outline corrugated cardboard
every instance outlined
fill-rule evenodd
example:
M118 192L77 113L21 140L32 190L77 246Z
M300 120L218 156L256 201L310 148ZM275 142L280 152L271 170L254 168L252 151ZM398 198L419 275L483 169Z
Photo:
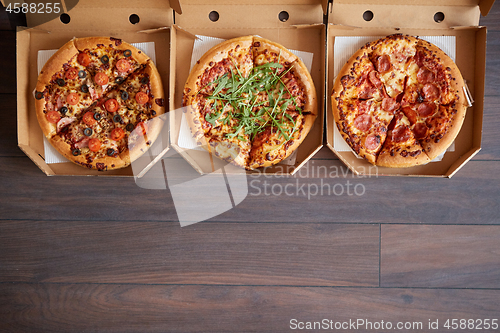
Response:
M132 167L122 169L103 172L85 169L70 162L53 164L47 164L44 160L44 152L42 139L43 135L36 118L33 94L37 79L37 51L44 49L58 49L73 37L108 36L119 38L131 43L136 42L155 42L157 66L163 81L165 93L165 98L168 98L170 66L170 28L174 20L173 8L180 10L180 4L175 0L168 1L150 0L140 2L129 0L113 1L81 0L74 7L64 1L61 3L64 10L71 8L67 13L70 19L69 23L65 24L60 20L58 15L51 21L43 22L43 15L26 13L28 28L19 27L17 33L17 92L18 114L18 145L37 165L44 172L48 175L104 175L133 176ZM129 18L134 14L140 19L138 23L132 24Z
M451 0L437 1L385 1L383 6L373 1L351 0L333 1L328 18L327 47L327 70L326 91L327 107L326 111L327 145L356 175L372 175L375 171L379 175L418 176L451 177L469 160L481 150L486 43L486 28L478 26L480 14L486 15L495 1ZM353 152L336 152L333 146L333 127L335 126L332 113L330 97L334 81L333 65L334 42L336 36L375 36L395 34L399 33L417 36L438 36L443 35L456 36L456 62L470 90L475 103L468 109L463 126L455 142L455 151L446 153L442 161L429 163L426 165L409 168L375 168L365 160L357 158ZM362 15L367 11L372 11L373 19L367 22ZM444 14L444 20L436 22L434 18L437 12Z
M325 68L324 63L325 57L324 42L326 37L323 17L327 2L319 0L293 1L274 1L270 3L266 1L212 1L208 5L206 1L194 0L182 1L183 15L177 15L172 37L173 63L172 73L176 73L171 85L170 110L181 109L183 88L190 71L190 65L195 35L201 35L228 39L248 35L258 35L281 44L287 48L314 53L313 64L311 73L317 91L318 101L318 117L311 131L297 150L296 164L290 166L281 164L266 169L264 173L273 174L293 174L303 165L322 147L323 135L324 88ZM179 136L180 120L179 113L171 113L171 132L172 146L197 170L201 173L210 173L216 170L206 157L207 153L201 151L181 149L176 143ZM218 21L212 21L210 17L212 12L217 12L218 16ZM280 13L285 16L284 12L288 13L288 20L280 21Z

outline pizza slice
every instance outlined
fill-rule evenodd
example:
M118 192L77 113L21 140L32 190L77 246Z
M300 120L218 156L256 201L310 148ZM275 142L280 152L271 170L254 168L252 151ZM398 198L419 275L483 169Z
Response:
M382 102L371 100L363 100L355 99L346 102L339 106L340 108L339 118L337 122L340 132L358 156L366 158L370 163L375 164L378 155L387 136L388 129L391 122L394 117L395 106Z
M415 136L414 132L411 129L411 124L409 120L403 112L396 112L395 116L389 126L387 137L379 154L376 162L378 166L391 167L406 167L420 165L430 162L430 160L423 148Z
M340 79L336 81L333 91L333 93L337 98L344 99L361 99L365 100L372 99L380 101L387 95L385 88L381 80L380 75L375 69L373 64L368 57L367 49L364 47L357 51L345 65L341 72L342 74L348 70L348 74L343 75Z
M270 166L288 157L300 144L304 138L304 131L308 132L315 120L315 116L311 114L304 114L297 112L294 114L284 113L274 121L266 123L265 127L261 131L256 134L252 141L252 145L249 160L248 169L252 169Z
M380 79L384 83L387 94L392 98L396 98L405 90L406 70L408 61L415 56L417 40L401 34L396 34L378 40L370 44L371 51L369 56L376 69L380 75Z

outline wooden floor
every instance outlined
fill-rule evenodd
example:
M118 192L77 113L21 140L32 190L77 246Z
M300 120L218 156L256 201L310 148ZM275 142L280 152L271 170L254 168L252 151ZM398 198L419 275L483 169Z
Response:
M263 183L288 185L295 191L302 183L322 185L321 175L301 174L292 178L257 178L246 199L235 208L207 221L183 228L179 224L170 190L142 190L130 178L46 177L17 146L16 111L15 32L3 9L0 13L0 96L2 115L0 141L0 332L283 332L320 322L326 328L344 327L343 331L399 331L448 332L493 331L494 323L500 326L500 122L500 5L498 1L488 16L480 19L488 28L486 87L482 151L451 179L411 178L358 179L349 173L325 180L330 184L364 184L364 195L282 195L278 197L265 195ZM309 166L324 166L347 170L328 149L324 148L309 162ZM438 321L438 330L428 329ZM450 329L443 327L449 319Z

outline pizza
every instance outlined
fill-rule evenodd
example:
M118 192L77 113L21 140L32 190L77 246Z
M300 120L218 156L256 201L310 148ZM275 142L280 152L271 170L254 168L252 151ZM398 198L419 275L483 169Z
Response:
M160 76L151 59L141 51L129 44L119 39L108 37L73 38L63 46L47 61L39 75L34 95L38 121L44 134L53 147L69 160L81 166L102 171L126 167L146 151L158 135L161 128L161 122L151 120L165 112L164 93Z
M353 55L337 75L331 97L333 115L339 132L356 154L374 165L388 167L409 167L428 163L440 155L453 143L461 128L467 108L464 92L464 81L458 68L451 58L435 45L418 38L400 34L385 37L366 44Z
M317 116L317 100L315 88L310 74L301 59L281 45L263 38L252 36L244 36L220 43L205 53L193 67L185 84L183 95L183 104L189 126L195 140L212 154L237 166L250 170L273 165L290 156L307 136Z

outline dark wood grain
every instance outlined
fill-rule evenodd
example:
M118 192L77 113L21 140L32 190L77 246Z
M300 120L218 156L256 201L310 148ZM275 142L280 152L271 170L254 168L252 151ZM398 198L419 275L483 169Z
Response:
M201 224L182 229L175 223L102 222L98 223L64 221L60 222L6 221L0 223L0 281L126 283L168 283L201 284L336 286L378 286L379 242L379 225L308 224L260 224L256 225L232 223Z
M314 160L293 177L249 176L247 180L248 195L238 206L209 220L211 221L266 222L339 222L362 223L402 223L467 224L498 224L500 215L498 200L500 196L500 177L497 161L470 161L452 179L405 177L356 178L339 160ZM131 178L87 177L47 177L26 157L0 157L0 185L3 189L0 193L0 219L66 220L155 221L178 221L170 190L150 190L138 187ZM197 190L202 193L211 193L211 187L207 185ZM32 209L34 202L37 209Z
M500 88L500 29L495 31L488 31L487 39L486 60L485 83L485 96L498 96Z
M482 288L500 288L500 265L498 261L500 253L500 226L449 226L427 225L383 225L381 231L381 286L401 287Z
M2 106L2 121L0 127L0 156L25 156L21 149L18 147L17 134L17 113L16 106L17 106L15 94L0 94L0 99Z
M26 26L26 20L25 15L21 13L17 14L13 13L9 13L6 11L4 6L0 3L0 30L7 30L14 31L16 30L16 26Z
M353 288L260 287L133 285L111 284L0 284L0 314L5 328L11 331L20 331L80 332L85 331L118 332L287 332L291 330L290 323L292 319L302 322L320 322L324 319L332 320L333 324L361 320L375 327L383 321L396 326L398 322L422 324L421 329L381 330L361 325L357 331L366 332L394 331L401 332L433 332L428 329L429 321L439 321L439 332L447 331L443 326L447 319L454 318L472 319L497 318L500 311L500 290L490 290ZM353 327L341 331L356 331ZM482 330L488 333L494 330Z
M0 94L10 93L15 94L17 90L16 83L16 35L14 31L0 31L0 48L3 52L0 52L0 62L1 66L0 75Z

